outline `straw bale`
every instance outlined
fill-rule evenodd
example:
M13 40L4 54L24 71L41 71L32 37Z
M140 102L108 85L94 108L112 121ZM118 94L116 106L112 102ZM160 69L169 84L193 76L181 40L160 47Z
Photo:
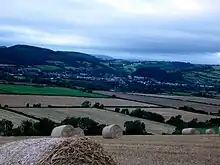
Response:
M214 129L207 129L205 132L205 134L215 134L215 133Z
M69 125L60 125L62 126L55 127L52 131L51 136L54 137L71 137L76 135L83 136L84 136L84 131L80 128L74 128L73 126Z
M0 164L3 165L116 165L116 163L108 153L103 149L101 145L95 142L88 138L84 137L73 137L71 138L40 138L18 141L6 144L0 147Z
M186 128L182 130L182 134L185 135L192 135L199 134L199 132L194 128Z
M102 133L103 138L119 138L123 135L123 131L122 129L119 125L113 124L114 125L110 125L103 128Z

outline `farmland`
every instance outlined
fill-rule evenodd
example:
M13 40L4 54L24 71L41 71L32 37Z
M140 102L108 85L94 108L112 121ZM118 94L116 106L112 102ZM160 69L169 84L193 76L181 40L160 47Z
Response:
M192 107L197 110L202 110L208 112L218 112L220 108L220 106L214 105L209 105L192 102L186 101L176 100L165 98L156 97L152 97L148 96L149 97L134 95L121 93L113 92L100 92L103 94L111 95L115 94L117 97L130 100L138 101L147 103L152 104L175 108L178 108L183 106L187 106Z
M9 120L13 122L14 126L16 126L20 125L22 121L30 120L34 121L36 121L32 119L24 116L22 115L21 115L11 112L1 109L0 110L0 114L1 112L0 119L0 120L5 119Z
M58 108L29 108L14 108L14 110L15 110L26 113L27 114L32 115L36 117L46 117L57 122L61 121L67 117L73 117L71 116L78 117L89 117L94 120L100 123L105 124L117 124L121 126L122 127L124 127L124 122L127 121L139 120L145 123L146 127L146 130L152 133L157 134L161 134L164 132L168 133L172 133L176 127L165 124L137 118L124 115L113 112L91 108Z
M217 116L208 115L195 113L189 112L184 111L171 108L140 108L143 110L150 112L156 113L161 115L166 119L164 120L168 120L173 116L181 115L183 120L186 121L190 121L195 118L197 118L199 122L200 121L205 122L205 121L210 119L213 118L217 118ZM129 111L136 110L133 108L129 108ZM114 108L110 108L110 110L114 110Z
M106 150L113 155L118 164L123 165L147 165L145 164L154 165L214 165L218 165L220 160L220 142L218 136L174 136L159 136L156 135L152 136L124 136L120 139L116 140L108 139L104 139L100 137L90 137L93 139L103 145ZM0 137L0 145L5 143L23 139L31 137Z
M44 106L52 105L63 106L80 106L85 100L89 101L93 104L96 102L98 102L105 105L106 106L135 106L152 107L156 105L142 103L131 101L123 100L119 99L105 98L93 98L75 97L55 96L49 96L29 95L2 95L4 94L0 95L0 104L4 105L6 104L10 106L24 106L28 103L32 105L32 104L41 103L43 107Z
M189 96L182 96L168 95L152 94L148 94L134 93L130 93L134 95L144 96L155 97L164 98L177 100L188 101L203 103L208 104L213 104L220 105L220 99L208 98L201 97Z
M106 95L93 93L89 93L85 92L75 89L66 88L58 87L47 87L39 86L21 85L14 85L4 84L0 84L0 91L2 91L5 93L16 94L20 94L37 95L43 95L60 96L67 96L84 97L107 97Z

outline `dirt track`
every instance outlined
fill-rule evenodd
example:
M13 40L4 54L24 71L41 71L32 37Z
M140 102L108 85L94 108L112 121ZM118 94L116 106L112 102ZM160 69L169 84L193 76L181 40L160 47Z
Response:
M198 136L125 136L121 139L117 140L105 139L100 138L102 137L93 137L91 138L102 144L107 151L113 154L119 165L220 165L220 136L202 136L196 135ZM23 139L24 137L11 138L7 138L3 137L5 138L0 138L0 145L7 142Z

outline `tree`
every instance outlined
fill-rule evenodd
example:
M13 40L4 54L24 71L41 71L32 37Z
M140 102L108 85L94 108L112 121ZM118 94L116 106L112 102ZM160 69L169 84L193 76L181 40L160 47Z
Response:
M39 136L50 136L52 131L56 126L56 123L51 120L46 118L42 118L39 122L34 123L34 127L36 131L37 131Z
M21 126L20 124L19 128L21 132L22 136L36 136L38 133L35 128L34 126L34 122L30 120L26 120L28 121L22 121Z
M80 105L84 108L88 108L91 107L91 102L89 101L85 101Z
M115 98L116 98L116 95L114 94L110 97Z
M132 111L130 114L132 116L140 118L143 118L143 112L140 108L136 108L138 109Z
M0 122L0 135L5 136L11 135L12 133L13 123L12 122L8 120L2 119Z
M93 105L93 108L100 108L100 104L101 103L97 102Z
M144 123L139 121L139 120L135 121L127 121L124 123L125 131L124 133L127 135L144 135L146 134L145 125Z
M129 110L127 109L122 109L121 112L122 113L126 115L129 115Z
M101 104L99 108L100 109L104 109L105 108L103 104Z
M119 113L120 112L120 108L115 108L115 112Z
M167 122L166 120L166 124L169 124L175 126L179 129L183 129L183 128L187 127L187 123L182 120L182 116L180 115L179 115L175 117L171 117Z
M26 108L29 108L30 106L28 102L26 105Z
M61 124L64 125L72 125L74 127L79 127L79 124L80 118L72 117L68 117L62 121Z

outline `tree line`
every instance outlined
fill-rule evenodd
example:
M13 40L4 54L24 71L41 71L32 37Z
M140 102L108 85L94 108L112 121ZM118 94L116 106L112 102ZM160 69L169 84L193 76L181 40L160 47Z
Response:
M183 120L181 115L174 116L169 119L170 120L165 121L165 118L161 115L156 113L148 112L139 108L136 109L130 112L128 111L130 110L126 109L115 108L115 112L120 113L134 117L136 117L149 120L167 124L172 125L176 127L176 131L173 133L179 132L179 133L185 128L208 128L219 127L220 125L220 118L211 118L211 119L204 122L198 121L198 119L196 118L192 119L191 121L187 122ZM195 112L189 107L188 111L187 109L186 111Z
M102 135L102 131L103 129L106 125L105 124L101 124L93 120L88 117L67 117L67 118L60 122L61 123L56 123L53 121L47 118L43 118L36 122L35 122L31 120L22 121L20 125L16 127L14 127L13 122L5 119L0 120L0 135L3 136L50 136L50 135L52 131L56 126L65 125L71 125L74 127L79 127L83 129L86 136L91 136ZM146 131L146 129L145 124L142 122L138 120L134 121L126 121L124 124L124 129L123 134L128 135L147 135L151 134Z

